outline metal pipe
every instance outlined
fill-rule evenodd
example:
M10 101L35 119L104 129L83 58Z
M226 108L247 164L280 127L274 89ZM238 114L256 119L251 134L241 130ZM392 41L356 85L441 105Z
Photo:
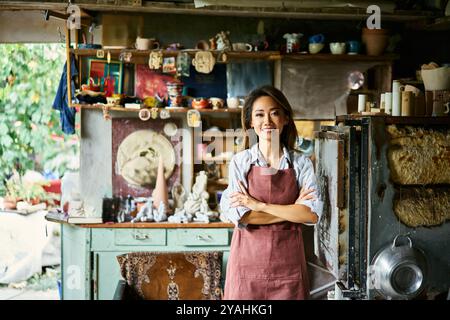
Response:
M310 295L312 295L325 289L330 287L334 286L336 281L332 281L332 282L326 284L322 286L311 291L310 290Z

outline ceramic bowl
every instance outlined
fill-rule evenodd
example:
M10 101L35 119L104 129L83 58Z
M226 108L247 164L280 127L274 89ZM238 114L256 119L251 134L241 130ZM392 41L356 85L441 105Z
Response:
M191 103L192 108L197 109L201 109L208 108L209 106L209 100L205 98L194 98Z
M309 51L311 54L315 54L320 52L323 49L324 45L323 43L309 43Z
M340 42L332 42L334 43L330 43L330 50L332 54L344 54L346 49L346 43Z

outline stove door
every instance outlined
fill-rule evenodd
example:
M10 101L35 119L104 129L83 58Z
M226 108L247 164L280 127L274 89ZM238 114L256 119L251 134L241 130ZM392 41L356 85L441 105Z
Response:
M350 264L354 268L354 252L355 244L351 241L356 241L355 236L349 237L349 231L354 229L354 223L356 200L357 196L356 192L359 181L357 148L358 144L355 127L322 127L321 131L316 133L316 146L315 150L316 162L316 173L321 194L324 203L323 214L319 223L315 228L315 254L328 270L343 284L348 288L354 285L354 272L348 269Z

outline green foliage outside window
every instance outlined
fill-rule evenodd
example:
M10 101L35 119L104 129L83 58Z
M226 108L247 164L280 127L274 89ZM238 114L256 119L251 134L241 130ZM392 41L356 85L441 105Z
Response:
M58 86L65 61L65 49L59 44L0 44L0 196L5 193L5 183L15 169L22 175L27 169L43 172L52 172L61 177L67 169L78 169L78 156L79 144L78 135L67 136L62 133L59 118L59 111L52 109L52 105Z

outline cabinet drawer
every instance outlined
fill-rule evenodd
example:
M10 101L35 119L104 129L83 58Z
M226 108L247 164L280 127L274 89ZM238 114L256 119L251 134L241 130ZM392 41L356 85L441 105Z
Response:
M133 229L129 228L119 229L111 228L107 229L101 228L92 228L92 241L91 250L96 251L114 251L127 250L125 251L134 250L146 250L146 246L165 246L167 243L167 238L166 229ZM133 248L129 248L129 246L134 246Z
M166 245L166 229L120 229L114 231L114 244L120 246L129 246L162 245L162 246Z
M178 229L176 239L178 245L187 246L198 246L221 245L229 245L229 236L228 229Z

